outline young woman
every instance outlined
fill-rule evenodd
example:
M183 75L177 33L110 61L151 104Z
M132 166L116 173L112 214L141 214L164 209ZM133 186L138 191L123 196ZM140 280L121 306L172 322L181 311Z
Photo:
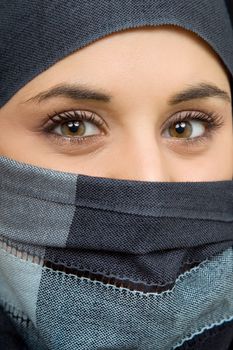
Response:
M1 312L0 349L188 349L229 349L233 340L233 200L232 64L233 50L233 36L227 4L223 1L144 1L92 1L84 3L75 1L24 1L3 2L1 18L3 50L0 61L0 131L0 294Z

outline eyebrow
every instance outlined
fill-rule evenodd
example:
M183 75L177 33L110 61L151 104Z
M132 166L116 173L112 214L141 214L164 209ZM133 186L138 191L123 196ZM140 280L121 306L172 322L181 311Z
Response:
M63 97L71 99L76 101L83 100L92 100L99 101L107 103L111 102L112 96L104 91L102 90L97 91L85 85L75 84L66 84L68 83L55 86L47 90L43 91L23 102L23 103L32 102L30 101L40 103L55 97ZM175 105L180 103L189 101L195 99L202 99L206 98L215 97L223 99L223 100L231 103L231 98L229 94L225 91L212 84L208 83L200 83L196 85L192 85L170 97L168 103L171 105Z
M169 104L171 105L175 105L180 103L189 101L195 99L202 99L206 98L215 97L219 98L227 102L231 102L231 98L229 94L225 91L212 84L206 83L199 83L199 84L191 86L180 92L172 96L169 100Z
M89 88L84 85L76 84L62 84L53 87L47 90L41 92L25 101L23 102L25 103L30 102L30 101L39 103L55 97L63 97L71 99L76 101L83 100L92 100L99 101L107 103L111 101L112 97L112 96L106 93L102 90L103 91L96 91L92 88L89 87Z

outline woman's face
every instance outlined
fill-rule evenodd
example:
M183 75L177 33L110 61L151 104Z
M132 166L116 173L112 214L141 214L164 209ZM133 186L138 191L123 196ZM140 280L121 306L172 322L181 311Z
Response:
M206 44L192 34L185 30L169 27L146 27L138 29L132 29L110 35L66 57L36 77L16 93L0 110L0 154L33 165L69 172L102 177L148 181L211 181L232 179L233 171L233 148L232 115L229 80L219 60Z

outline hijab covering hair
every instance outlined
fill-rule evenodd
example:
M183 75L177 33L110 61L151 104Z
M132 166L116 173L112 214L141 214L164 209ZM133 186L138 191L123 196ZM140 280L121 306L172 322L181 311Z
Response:
M0 350L13 350L98 350L122 349L139 350L215 350L232 349L233 342L233 181L193 182L149 182L102 178L46 169L0 156ZM221 59L231 78L233 73L233 37L229 12L232 3L221 0L107 0L81 1L75 0L0 0L0 107L4 105L15 93L29 81L67 55L111 33L130 28L171 24L190 30L208 43Z
M227 5L224 0L122 0L96 0L90 1L68 0L64 1L58 0L1 0L0 11L0 108L22 87L29 81L61 59L73 52L109 34L129 28L134 28L143 26L176 25L193 32L206 41L219 56L225 65L231 77L233 73L233 36L229 12L232 6L230 0Z

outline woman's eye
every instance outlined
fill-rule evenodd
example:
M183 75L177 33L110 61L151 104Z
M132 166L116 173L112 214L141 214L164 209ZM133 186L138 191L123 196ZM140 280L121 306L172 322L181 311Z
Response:
M52 116L48 115L50 121L48 126L44 128L46 135L48 135L60 142L76 141L80 143L90 141L91 137L102 135L105 131L106 127L104 120L96 115L92 112L88 111L70 111L68 112L58 113Z
M109 135L109 131L114 132L114 129L110 130L108 125L104 119L98 115L90 111L84 111L80 110L76 111L70 111L61 113L57 113L53 115L48 115L49 119L47 126L43 126L43 133L57 144L71 147L76 143L80 146L87 146L92 145L97 147L100 143L106 139L100 136ZM164 122L160 130L162 136L171 141L179 141L179 146L190 146L205 142L212 136L213 132L224 125L223 117L212 112L207 114L199 111L181 111L173 115Z
M201 142L207 141L210 137L211 138L215 131L216 131L224 125L223 115L219 115L214 112L205 113L201 111L194 111L182 111L178 112L168 119L165 122L162 126L161 130L164 137L171 140L183 142L187 145L191 145L198 144L200 140Z
M183 139L193 138L202 136L205 134L206 126L207 123L203 121L197 120L191 120L189 121L181 121L177 122L166 128L164 135L165 137L169 137Z
M60 125L56 126L53 130L53 132L59 135L66 137L83 137L95 135L99 134L100 132L99 128L92 122L87 121L71 120L70 121L64 122Z

